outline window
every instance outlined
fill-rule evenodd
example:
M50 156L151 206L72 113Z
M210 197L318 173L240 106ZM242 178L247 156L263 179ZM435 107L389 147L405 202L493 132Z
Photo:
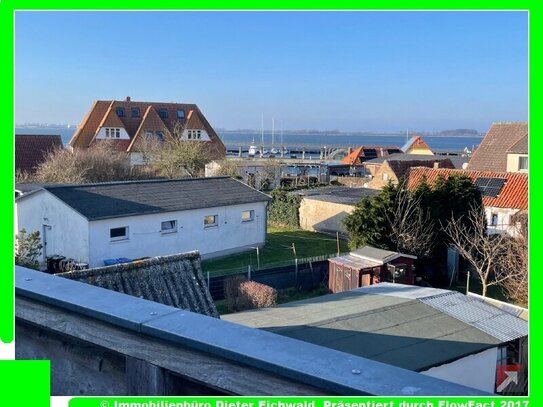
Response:
M518 169L521 170L528 170L528 157L519 157L518 160Z
M202 131L198 130L196 132L196 137L197 139L201 139L201 132Z
M126 225L125 227L121 227L115 228L110 229L110 239L111 241L115 241L128 240L128 228Z
M178 119L184 119L185 117L185 111L181 109L177 110L177 115Z
M497 226L498 224L498 215L496 214L491 214L491 226Z
M382 174L382 178L385 182L386 181L389 179L388 172L387 174L386 172Z
M165 221L161 222L161 233L164 234L173 233L177 232L177 220L168 220L170 221Z
M192 130L188 130L187 133L187 137L188 139L192 139Z
M168 118L168 112L166 108L160 108L159 110L159 114L160 118Z
M131 108L131 115L132 117L136 117L136 118L140 117L140 109L136 107L132 107L134 108Z
M249 222L254 220L254 210L247 210L242 212L242 222Z
M108 138L120 138L120 129L118 128L105 128L105 137Z
M120 117L124 117L125 115L125 111L124 107L117 107L116 110L116 114Z
M159 141L163 141L164 139L164 132L160 131L156 131L156 136Z
M155 134L151 131L147 131L146 130L145 135L148 138L152 138L154 135Z
M218 226L218 215L209 215L204 217L204 227L206 228Z

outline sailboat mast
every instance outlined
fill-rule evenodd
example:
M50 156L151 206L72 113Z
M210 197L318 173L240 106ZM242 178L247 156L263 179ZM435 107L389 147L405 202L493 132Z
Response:
M272 149L274 145L274 118L272 118L272 139L271 144L272 142Z

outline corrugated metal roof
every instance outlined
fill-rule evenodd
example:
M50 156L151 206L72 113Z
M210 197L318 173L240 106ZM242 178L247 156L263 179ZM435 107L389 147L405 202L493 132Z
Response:
M441 311L457 319L477 328L486 333L504 342L510 341L528 335L528 326L527 322L504 311L498 308L456 292L449 292L428 297L419 298L420 301Z
M355 256L349 254L347 255L341 256L330 259L330 260L341 263L347 266L358 269L362 269L375 267L379 266L384 263L380 261L374 261L367 259Z

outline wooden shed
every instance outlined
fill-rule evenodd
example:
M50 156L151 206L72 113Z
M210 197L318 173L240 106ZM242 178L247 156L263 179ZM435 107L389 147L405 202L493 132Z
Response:
M382 282L389 282L414 285L414 262L417 258L416 256L365 246L346 255L329 259L329 273L328 284L331 291L335 293L375 284Z

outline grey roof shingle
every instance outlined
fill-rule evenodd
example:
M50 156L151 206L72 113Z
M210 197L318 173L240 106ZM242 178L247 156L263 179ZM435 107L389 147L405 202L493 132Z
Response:
M526 135L511 147L508 149L507 153L526 154L528 154L528 136Z
M364 197L372 197L379 194L380 190L368 188L361 188L339 187L331 186L333 187L327 187L303 190L297 191L293 191L292 194L300 195L307 199L349 205L355 205Z
M57 274L58 276L90 284L186 310L218 318L219 314L212 299L201 270L200 257L198 251L175 255L155 257L149 259L79 271L74 271Z
M439 155L428 155L418 154L400 153L396 153L390 155L381 157L366 161L365 164L381 164L385 161L429 161L434 162L443 161L451 158L453 156Z
M212 177L208 178L191 178L172 180L156 180L121 182L60 186L44 186L45 189L88 219L93 220L158 213L259 202L270 201L270 197L236 180L226 177Z

